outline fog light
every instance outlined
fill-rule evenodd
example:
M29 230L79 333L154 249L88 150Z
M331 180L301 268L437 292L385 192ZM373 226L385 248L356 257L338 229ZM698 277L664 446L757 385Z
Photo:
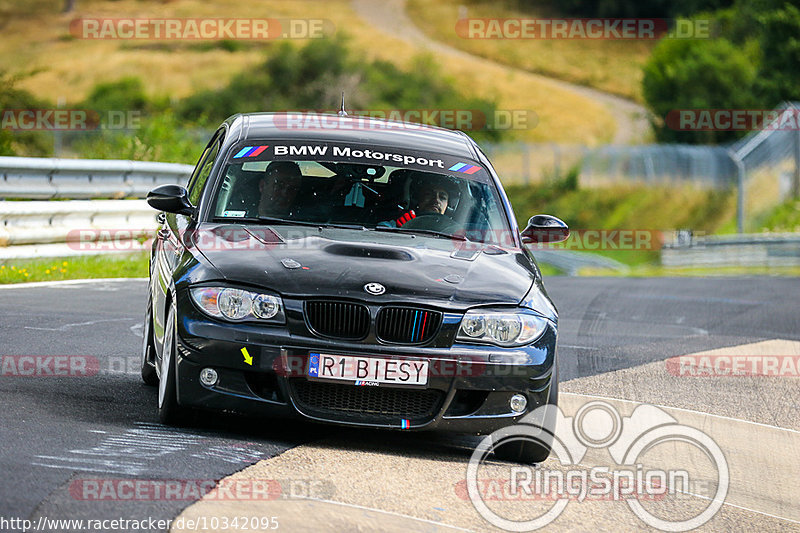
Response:
M210 368L204 368L200 374L200 380L203 385L208 386L213 386L217 383L218 379L218 374L214 369Z
M511 397L509 404L512 411L516 413L521 413L526 409L527 405L527 400L525 396L520 394L516 394Z

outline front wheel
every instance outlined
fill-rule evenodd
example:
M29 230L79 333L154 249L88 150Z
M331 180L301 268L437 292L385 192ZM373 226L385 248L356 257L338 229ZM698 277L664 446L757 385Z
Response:
M172 425L181 425L187 421L187 410L179 405L177 398L176 345L177 341L176 326L176 309L171 305L167 316L163 350L160 366L160 375L158 391L158 417L163 424Z
M152 302L148 299L145 319L142 330L143 336L141 364L141 376L144 383L149 386L156 386L159 382L154 360L155 352L155 348L152 335Z
M494 447L495 456L499 459L522 464L537 464L545 461L551 452L557 416L558 390L558 378L557 373L554 369L551 387L548 393L547 406L542 422L543 429L538 433L537 438L516 436L495 442Z

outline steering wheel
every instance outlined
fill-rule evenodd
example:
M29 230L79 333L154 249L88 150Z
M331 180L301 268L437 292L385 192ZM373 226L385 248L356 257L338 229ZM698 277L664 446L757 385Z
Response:
M429 230L449 234L453 234L457 232L461 229L460 225L454 221L449 216L437 213L427 213L416 217L405 223L402 227L404 229L412 229Z

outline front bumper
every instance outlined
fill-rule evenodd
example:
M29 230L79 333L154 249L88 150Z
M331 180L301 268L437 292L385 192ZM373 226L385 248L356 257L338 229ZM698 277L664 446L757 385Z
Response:
M178 347L176 361L178 401L180 405L260 416L296 417L319 422L361 427L413 430L437 430L476 434L488 433L511 424L548 401L556 355L556 329L551 326L531 345L512 349L489 346L458 344L421 347L327 340L304 334L291 313L287 313L287 326L223 323L204 316L189 301L179 299ZM353 384L309 381L306 376L308 355L312 352L379 357L424 359L429 361L429 378L426 387L402 388L387 385L357 386ZM454 335L461 315L446 315L440 336ZM529 401L523 413L513 413L508 400L515 394L524 394ZM202 369L211 367L218 373L218 382L212 386L201 384L199 377Z

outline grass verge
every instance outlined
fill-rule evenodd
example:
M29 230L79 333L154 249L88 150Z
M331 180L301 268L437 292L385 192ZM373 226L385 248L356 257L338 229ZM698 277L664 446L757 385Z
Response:
M77 279L148 277L148 252L138 252L133 254L125 254L77 256L61 258L25 259L7 260L0 262L0 284L6 284Z
M552 214L564 220L573 231L569 241L553 247L598 254L629 266L627 273L595 268L581 269L580 275L604 276L608 275L641 277L650 276L784 275L793 276L800 274L800 267L748 267L686 268L666 267L660 266L660 243L655 240L660 232L667 240L674 229L688 229L708 235L734 232L736 224L736 192L732 190L706 190L687 185L662 186L616 185L599 188L580 188L577 183L564 178L535 186L510 185L505 187L521 228L525 226L529 217L535 214ZM765 200L747 209L749 216L745 225L746 231L798 231L800 227L800 200L788 200L770 208L763 207L769 203ZM633 246L613 246L623 241L612 239L607 249L596 249L597 237L592 240L581 236L581 230L609 235L619 229L638 230L653 237L652 245L638 249Z
M564 275L564 271L552 265L541 262L537 262L543 277L553 276Z

